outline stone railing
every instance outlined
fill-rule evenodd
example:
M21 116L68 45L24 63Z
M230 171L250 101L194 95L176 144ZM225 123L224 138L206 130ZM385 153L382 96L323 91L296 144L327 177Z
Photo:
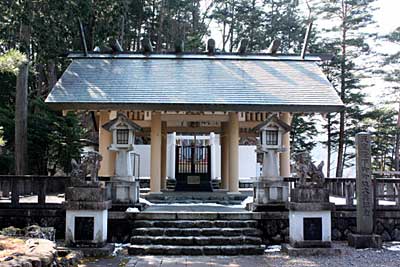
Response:
M15 175L0 175L0 190L1 194L0 203L0 207L11 207L34 206L45 206L52 204L60 205L62 201L61 195L65 193L65 189L68 185L70 181L70 177L58 176L48 176L26 175L17 176ZM57 200L58 196L61 200Z
M375 203L377 207L393 207L400 208L400 178L374 177L372 178ZM325 178L325 186L329 191L329 196L336 198L335 202L337 206L355 206L356 192L356 178L350 178L337 177L333 178ZM287 177L283 179L289 183L290 188L294 188L299 178L291 177Z

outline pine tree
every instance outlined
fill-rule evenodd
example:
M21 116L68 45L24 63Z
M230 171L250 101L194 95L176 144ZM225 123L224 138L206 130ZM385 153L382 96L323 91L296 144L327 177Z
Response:
M361 116L361 111L360 106L364 102L363 98L364 96L359 85L359 81L353 59L359 56L367 47L365 41L365 37L361 29L373 22L372 17L372 9L371 4L376 0L367 0L363 1L351 0L343 0L337 1L323 0L318 7L320 14L324 14L325 18L338 23L326 30L335 33L336 37L331 40L329 45L333 48L336 55L336 60L330 65L335 68L332 80L335 80L337 89L340 97L346 105L346 110L341 111L339 115L339 126L337 144L337 156L336 177L343 177L343 170L353 153L349 153L348 149L352 146L354 141L349 137L356 132L355 129L348 129L348 126L354 125L351 122L357 122L357 118Z
M396 130L395 140L394 155L394 171L400 171L400 68L400 52L398 52L387 56L384 63L384 66L390 66L392 69L385 73L384 78L386 82L389 82L391 86L387 90L388 95L390 95L390 100L388 100L389 104L393 104L398 105L397 117ZM383 38L391 42L400 46L400 26L394 31Z

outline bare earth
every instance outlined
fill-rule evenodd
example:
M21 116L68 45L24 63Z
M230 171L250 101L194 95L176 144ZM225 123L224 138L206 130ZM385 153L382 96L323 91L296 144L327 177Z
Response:
M139 267L152 266L173 267L196 266L234 267L238 266L253 267L266 267L270 266L295 267L303 266L312 267L324 266L328 267L345 266L376 267L400 267L400 242L395 243L385 244L385 249L379 250L367 249L361 250L357 250L347 247L345 243L334 243L342 249L342 256L320 257L290 257L285 254L280 252L266 253L264 255L254 256L183 256L179 257L155 256L135 256L129 257L125 256L121 256L105 259L98 259L94 261L79 265L81 267L115 266L128 267Z

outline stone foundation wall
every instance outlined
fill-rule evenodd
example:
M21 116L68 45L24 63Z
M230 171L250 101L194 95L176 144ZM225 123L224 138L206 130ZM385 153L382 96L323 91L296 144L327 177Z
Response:
M42 227L55 227L55 235L56 239L63 239L65 230L65 211L63 210L38 209L34 210L20 209L2 209L0 212L0 229L5 228L11 226L18 228L24 228L30 225L38 225Z
M263 231L263 243L266 245L278 244L285 243L289 242L289 223L288 219L262 219L264 220L259 220L258 227L259 225L259 229Z
M282 218L276 219L268 219L268 215L263 219L259 220L259 229L263 231L263 240L266 245L285 243L289 241L289 230L288 228L289 222L287 218L287 212L269 212L270 217L276 217L280 216ZM392 210L387 211L378 211L376 215L377 216L375 228L375 233L382 235L383 241L400 241L400 211ZM347 241L347 236L351 233L356 233L356 211L354 210L349 210L337 211L332 213L332 240L337 241ZM272 213L276 213L276 216L273 216Z
M56 228L56 239L64 239L65 225L65 211L61 210L39 209L34 210L20 209L0 209L0 229L11 226L19 228L23 228L29 225L37 224L43 227L50 226ZM277 212L268 212L262 215L258 222L258 227L263 233L263 240L266 245L285 243L289 241L289 231L288 212ZM375 228L375 233L382 235L383 241L400 241L400 211L394 210L377 211L377 222ZM356 213L354 209L352 210L340 210L332 213L332 239L346 241L348 234L356 232ZM122 243L128 242L132 231L131 226L128 220L124 218L123 212L110 212L110 217L108 223L108 241Z

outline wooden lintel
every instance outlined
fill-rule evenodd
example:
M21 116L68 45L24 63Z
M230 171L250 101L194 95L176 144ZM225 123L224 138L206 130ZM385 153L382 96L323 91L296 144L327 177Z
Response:
M260 121L241 121L239 122L240 128L251 128L251 129L255 127L262 122Z
M220 133L221 132L221 128L219 127L167 127L167 131L169 132L186 133L204 133L208 134L212 132L216 133Z
M212 114L193 115L191 114L162 114L160 118L164 121L181 121L202 122L214 122L219 121L221 122L228 121L229 118L228 115Z

